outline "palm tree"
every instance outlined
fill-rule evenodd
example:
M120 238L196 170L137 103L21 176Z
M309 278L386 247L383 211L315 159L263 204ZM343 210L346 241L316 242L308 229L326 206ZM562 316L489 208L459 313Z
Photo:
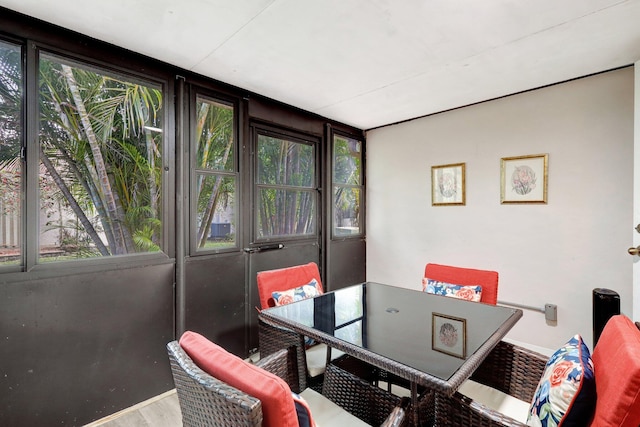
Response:
M258 189L260 232L262 237L301 234L309 234L313 232L315 227L314 158L312 146L305 144L268 136L260 135L258 139Z
M208 233L217 210L226 205L235 193L235 180L231 177L220 173L221 171L234 172L233 152L234 142L233 126L234 122L233 110L231 107L203 100L198 100L197 107L196 134L197 138L196 163L196 169L202 171L197 175L196 182L198 221L199 225L196 237L199 247L204 247L207 241Z
M118 255L143 250L159 250L159 225L157 209L161 174L157 166L162 135L153 136L148 128L157 128L161 118L162 96L160 90L98 74L92 71L64 64L44 56L40 61L41 97L41 111L42 121L40 137L42 160L67 202L102 255L106 255L98 234L92 227L87 214L97 216L108 244L108 254ZM56 175L51 172L52 167L56 169Z

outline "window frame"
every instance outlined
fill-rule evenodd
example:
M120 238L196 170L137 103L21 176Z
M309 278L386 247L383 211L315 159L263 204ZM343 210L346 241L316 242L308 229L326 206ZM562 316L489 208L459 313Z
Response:
M321 235L322 219L320 192L321 168L320 158L321 154L321 138L313 135L268 125L261 123L255 122L250 125L252 129L251 148L252 157L251 162L252 169L251 178L251 212L250 216L251 228L251 244L262 244L275 241L284 242L317 241ZM257 206L260 200L258 192L262 188L270 188L278 190L289 190L309 192L314 195L315 221L314 233L309 234L277 235L258 237L258 223ZM258 160L257 156L258 148L258 140L260 136L282 139L292 142L307 145L313 149L314 171L313 181L310 187L288 186L280 186L268 184L258 184Z
M12 280L13 272L17 280L29 272L37 272L40 277L51 277L67 273L71 270L75 272L96 271L96 267L110 269L115 265L126 266L162 264L174 257L175 250L175 238L171 230L175 216L174 204L169 199L175 178L175 155L169 150L173 144L174 124L171 119L175 111L175 107L169 100L173 99L174 85L168 74L158 70L150 71L144 67L129 66L121 56L117 62L109 62L110 51L99 51L97 57L77 52L71 52L64 48L27 38L20 40L2 37L1 41L16 45L22 49L23 77L22 127L23 151L23 202L21 208L22 231L22 251L20 265L0 266L0 273L8 273L7 280ZM40 110L39 106L40 58L43 54L71 64L134 82L152 86L162 92L162 120L163 126L161 164L161 200L158 206L158 217L162 222L162 233L160 250L155 252L145 252L75 259L52 262L41 262L39 245L40 223L39 185L38 181L40 158L39 154Z
M233 97L226 96L218 92L192 86L189 102L189 136L188 140L189 152L189 234L188 238L189 256L196 257L222 253L238 252L242 246L243 227L241 211L242 203L242 184L240 155L239 132L240 115L239 100ZM233 177L235 181L234 209L235 233L235 244L226 247L203 249L198 248L197 235L197 204L198 200L197 187L197 179L199 172L209 176ZM195 128L197 109L197 103L199 98L215 103L230 106L233 110L233 138L234 142L233 159L233 167L231 171L212 169L200 169L196 167L198 141Z
M333 130L330 135L329 159L330 175L330 202L329 230L331 241L357 239L362 239L366 234L364 217L366 206L365 198L366 194L365 175L365 141L363 137L349 134L344 132ZM335 220L336 206L335 189L338 187L356 189L360 190L360 223L358 233L348 234L335 234ZM356 140L361 144L360 157L360 173L359 180L360 184L348 184L336 183L335 178L335 146L336 138L340 138Z
M21 153L19 158L20 168L20 179L18 195L20 199L20 205L18 211L18 230L17 230L19 254L18 262L9 264L4 264L0 263L0 273L22 272L24 270L26 247L25 229L26 197L26 184L27 166L25 157L26 153L25 149L26 145L26 95L27 73L26 44L18 40L8 37L0 37L0 43L11 46L19 51L20 55L21 76L20 87L21 95L19 119L20 137L20 147Z

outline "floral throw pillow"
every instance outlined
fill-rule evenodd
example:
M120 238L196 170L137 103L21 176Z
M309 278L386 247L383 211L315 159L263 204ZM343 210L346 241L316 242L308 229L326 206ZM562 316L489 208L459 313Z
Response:
M271 292L276 306L281 306L323 294L320 290L316 279L312 279L309 283L301 286L284 291ZM315 341L312 338L304 336L304 340L307 347L314 345ZM301 307L300 310L308 309L308 307ZM312 326L311 324L306 326Z
M527 421L528 426L554 427L561 425L565 427L574 426L586 426L592 416L596 401L596 395L594 369L589 350L580 335L575 335L562 347L555 352L548 361L543 375L539 383L532 402Z
M481 301L482 287L480 286L467 286L447 283L431 279L425 277L422 281L423 291L428 293L472 301L477 302Z
M276 306L282 306L294 302L317 296L321 294L316 279L312 279L309 283L301 286L284 291L271 292Z

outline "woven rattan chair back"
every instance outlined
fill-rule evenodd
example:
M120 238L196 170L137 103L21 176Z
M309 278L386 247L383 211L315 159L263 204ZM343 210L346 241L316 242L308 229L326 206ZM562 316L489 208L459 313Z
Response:
M217 379L200 369L184 351L177 341L171 341L167 346L172 373L182 414L183 426L187 427L196 426L229 427L257 427L262 425L262 408L261 401Z

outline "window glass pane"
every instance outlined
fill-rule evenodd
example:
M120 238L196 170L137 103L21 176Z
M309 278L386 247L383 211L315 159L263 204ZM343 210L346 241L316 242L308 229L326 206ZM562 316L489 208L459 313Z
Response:
M258 188L258 238L276 236L299 235L310 235L315 234L315 193L311 191L292 190L269 188Z
M361 185L361 142L354 139L336 136L334 138L334 183L340 184Z
M21 51L19 47L0 42L0 190L0 266L17 264L21 262L22 243L21 234L21 224L22 164L20 157L22 142L21 112L23 99L22 88L23 81L21 59Z
M39 185L41 205L40 222L40 260L59 260L160 251L162 239L161 206L162 92L159 88L62 61L52 56L42 55L40 62L40 181Z
M360 220L361 192L360 188L356 188L340 186L334 186L334 199L335 203L334 210L334 235L338 236L342 236L360 233Z
M305 144L288 141L283 139L259 135L258 140L258 176L257 183L262 184L281 185L313 188L315 181L315 158L313 146Z
M234 116L233 106L223 104L199 98L196 104L196 135L197 139L196 168L201 169L228 171L234 171Z
M236 178L227 176L197 174L197 246L198 250L206 250L232 247L236 246L235 204L236 184Z
M362 142L352 138L334 135L333 142L333 213L332 217L333 225L333 236L337 237L362 234L362 230L360 218L360 210L362 203L362 193L364 189L362 183Z

